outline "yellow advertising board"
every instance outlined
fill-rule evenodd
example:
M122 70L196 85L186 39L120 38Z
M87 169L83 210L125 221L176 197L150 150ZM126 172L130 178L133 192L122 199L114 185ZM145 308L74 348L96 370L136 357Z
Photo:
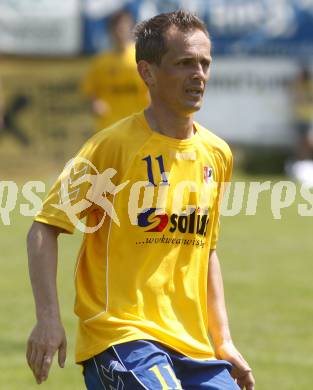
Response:
M93 132L94 126L89 104L80 91L80 85L89 64L89 58L62 59L0 58L0 68L1 92L4 109L6 116L6 128L0 129L0 153L3 158L6 153L5 146L9 141L11 146L16 144L17 148L23 147L25 151L31 151L39 157L43 157L47 159L66 161L77 151L82 144Z

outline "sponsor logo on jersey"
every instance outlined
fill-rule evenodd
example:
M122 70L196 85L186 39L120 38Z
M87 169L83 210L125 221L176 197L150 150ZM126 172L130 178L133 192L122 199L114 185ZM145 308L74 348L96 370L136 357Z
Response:
M87 159L80 157L76 157L68 162L63 171L60 182L59 201L57 204L52 204L52 206L66 214L72 224L81 231L85 233L93 233L99 229L103 224L106 216L110 217L119 227L120 222L112 202L109 200L108 195L116 196L129 182L129 180L117 186L110 180L116 175L117 171L113 168L109 168L100 173L96 167ZM96 205L102 212L102 219L94 226L87 226L80 220L79 216L91 207ZM81 187L88 185L88 190L81 192Z
M208 212L204 212L202 213L200 208L194 209L191 213L187 214L183 213L179 215L174 213L170 215L165 213L161 214L156 212L161 210L155 208L151 208L144 211L138 215L138 226L144 228L149 228L144 232L163 232L165 229L172 233L178 232L183 233L197 234L198 235L205 236L206 235L209 218Z
M213 178L213 169L211 167L205 166L204 165L203 173L203 177L206 184L207 182L207 184L211 182Z

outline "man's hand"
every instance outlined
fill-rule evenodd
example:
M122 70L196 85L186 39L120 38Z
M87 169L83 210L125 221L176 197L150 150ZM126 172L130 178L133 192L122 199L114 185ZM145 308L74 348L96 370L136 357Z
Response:
M63 368L66 360L66 337L64 329L62 325L59 321L48 320L44 322L38 322L32 331L27 344L27 354L26 352L27 361L33 373L38 384L39 384L46 380L48 376L55 352L58 350L58 362L60 367Z
M232 374L233 377L236 381L240 389L254 390L255 381L253 376L252 371L248 364L240 353L236 348L232 342L225 342L217 348L216 353L218 359L225 360L229 362L233 365Z

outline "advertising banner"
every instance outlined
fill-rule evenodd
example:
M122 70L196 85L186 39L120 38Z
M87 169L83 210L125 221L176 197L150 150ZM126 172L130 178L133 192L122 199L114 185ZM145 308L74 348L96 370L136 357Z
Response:
M280 59L248 58L240 58L224 57L214 59L211 71L211 77L208 83L203 107L196 116L199 122L230 142L238 144L243 144L290 146L295 142L295 132L293 128L293 108L291 92L291 85L298 71L297 64L293 62Z
M72 55L81 52L81 17L80 0L30 0L26 1L22 0L0 0L0 53L6 54L27 55Z
M158 13L171 11L181 8L189 10L200 16L207 25L213 40L215 54L251 54L274 55L313 56L313 0L188 0L118 0L114 1L100 0L86 0L84 9L85 23L84 50L89 53L101 49L99 42L106 44L104 36L105 32L105 21L108 16L122 6L130 7L137 20L146 19Z
M0 152L2 163L6 160L12 164L16 161L11 158L6 158L7 154L12 150L18 151L22 148L36 157L48 160L55 160L64 163L77 152L85 140L94 133L94 123L90 105L81 92L81 81L84 76L89 65L88 58L71 59L67 58L41 59L12 57L0 60L1 97L6 118L4 128L0 128Z

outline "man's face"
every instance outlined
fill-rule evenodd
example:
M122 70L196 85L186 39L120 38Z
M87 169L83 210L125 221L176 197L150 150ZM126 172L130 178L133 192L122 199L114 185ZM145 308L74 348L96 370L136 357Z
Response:
M211 44L209 39L202 31L198 29L186 32L182 32L175 28L170 28L165 34L168 50L163 57L160 65L152 65L153 81L150 86L151 97L157 105L159 103L166 105L168 109L173 110L176 114L183 115L188 115L200 109L202 101L206 83L209 77L211 58Z
M125 14L119 17L119 19L113 27L112 26L111 32L113 39L116 43L122 43L122 44L126 43L130 40L131 36L131 33L134 23L132 18L131 15Z

